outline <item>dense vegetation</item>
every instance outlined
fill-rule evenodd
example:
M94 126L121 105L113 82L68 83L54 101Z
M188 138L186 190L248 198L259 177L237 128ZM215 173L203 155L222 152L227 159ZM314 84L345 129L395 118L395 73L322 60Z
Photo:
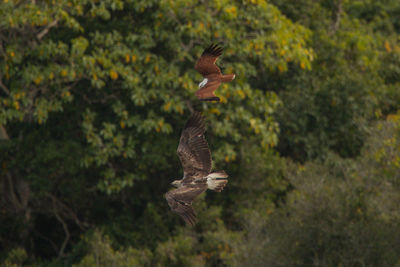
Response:
M2 0L0 4L0 237L0 266L374 266L395 266L400 264L400 54L400 2L396 0L300 0L296 1L266 0L178 0L76 0L38 1ZM204 111L207 121L207 136L216 169L225 169L230 176L229 184L222 193L207 192L194 203L200 222L193 228L185 226L181 218L171 212L163 196L173 180L183 175L176 151L182 127L194 108ZM223 42L226 51L218 62L225 73L236 73L234 82L217 89L222 103L198 103L193 95L202 77L192 68L203 48L213 42Z

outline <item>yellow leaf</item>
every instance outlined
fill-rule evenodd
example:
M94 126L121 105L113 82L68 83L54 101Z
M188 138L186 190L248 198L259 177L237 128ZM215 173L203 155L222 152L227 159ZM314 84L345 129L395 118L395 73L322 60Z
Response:
M43 78L41 75L37 77L36 78L34 81L35 84L38 85L40 84Z
M302 62L300 64L301 69L305 69L305 64L306 63Z
M109 74L111 79L114 80L118 79L118 73L112 70L111 70Z
M226 13L230 14L235 17L237 16L237 10L235 6L230 6L232 7L226 7L225 10Z
M131 58L130 59L130 55L128 53L127 55L126 53L125 58L126 63L129 63Z
M246 96L243 90L240 89L236 91L236 92L243 100Z
M49 75L49 80L53 80L54 78L54 74L52 71Z
M181 106L177 106L176 109L176 110L179 114L183 114L183 110Z
M390 43L386 40L384 44L385 48L388 53L390 53L392 50Z
M395 121L400 118L399 115L395 114L389 114L388 116L387 114L386 120L391 121Z
M161 73L160 72L159 68L156 64L154 67L154 69L156 73L157 74Z
M12 50L12 52L10 52L10 56L13 57L15 56L15 54Z
M67 75L67 71L65 69L61 71L60 74L63 78L64 77Z
M220 96L220 103L227 103L227 98L223 96Z
M131 58L132 62L134 63L136 60L136 55L132 55Z
M150 55L146 55L145 62L146 63L150 62L150 58L151 59Z
M125 127L125 122L124 121L120 121L120 126L123 130Z
M166 111L168 111L170 109L171 103L172 102L168 102L168 103L164 105L163 109Z
M215 114L220 115L220 113L219 109L215 108L211 108L209 111L210 113L214 113Z
M14 104L15 109L18 110L20 109L20 106L18 101L14 101L13 106Z

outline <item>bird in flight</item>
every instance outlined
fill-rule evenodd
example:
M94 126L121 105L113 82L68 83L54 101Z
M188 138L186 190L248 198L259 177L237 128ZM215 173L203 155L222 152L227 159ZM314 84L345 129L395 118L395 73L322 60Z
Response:
M195 69L204 77L203 81L199 83L199 90L195 93L199 100L206 101L212 101L214 100L219 101L219 97L218 97L213 93L219 86L223 82L231 82L235 78L235 74L223 75L219 67L215 63L219 56L222 55L223 48L217 45L212 44L204 50L200 58L196 61Z
M204 136L205 128L204 119L200 112L194 112L186 123L182 132L177 150L183 169L183 178L180 180L175 180L170 184L178 188L169 191L164 195L172 211L181 216L186 223L193 226L197 220L192 204L193 200L199 195L209 189L217 192L221 192L228 181L228 175L223 171L211 172L212 162L210 150Z

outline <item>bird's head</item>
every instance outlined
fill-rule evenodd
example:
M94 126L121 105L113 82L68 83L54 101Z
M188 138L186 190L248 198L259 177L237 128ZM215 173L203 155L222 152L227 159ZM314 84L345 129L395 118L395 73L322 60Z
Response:
M172 182L171 185L178 188L179 187L181 186L181 181L180 180L176 180Z

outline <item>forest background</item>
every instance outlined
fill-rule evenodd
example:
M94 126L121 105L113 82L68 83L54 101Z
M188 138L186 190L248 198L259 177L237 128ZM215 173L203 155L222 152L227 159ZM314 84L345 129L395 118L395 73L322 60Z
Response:
M0 0L0 266L400 266L400 0L235 0L176 0L52 0ZM211 149L215 168L227 170L230 182L222 193L207 192L194 203L200 222L193 228L185 226L181 218L171 212L163 196L171 188L170 182L183 176L176 150L183 125L190 115L190 105L203 111L207 121L206 137ZM194 69L194 64L204 48L212 43L221 42L226 50L218 62L224 73L236 73L236 80L217 89L222 103L197 103L194 94L202 77Z

